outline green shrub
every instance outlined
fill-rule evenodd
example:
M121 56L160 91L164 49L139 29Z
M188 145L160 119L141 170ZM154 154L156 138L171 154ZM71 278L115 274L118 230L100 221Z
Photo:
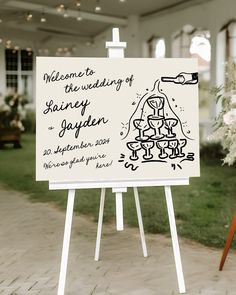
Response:
M23 119L23 124L25 128L25 132L28 133L35 133L36 131L36 120L35 111L33 110L27 110L26 116L24 120Z
M208 162L208 161L212 161L221 162L224 157L225 157L225 153L220 143L218 142L210 142L206 143L203 143L200 148L200 154L201 160Z

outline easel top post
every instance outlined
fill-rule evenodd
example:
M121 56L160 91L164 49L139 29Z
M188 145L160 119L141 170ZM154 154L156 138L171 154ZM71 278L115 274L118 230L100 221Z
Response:
M124 49L126 48L127 44L126 42L120 42L119 32L119 28L113 28L112 31L112 41L106 42L106 47L108 50L108 57L113 58L124 58Z

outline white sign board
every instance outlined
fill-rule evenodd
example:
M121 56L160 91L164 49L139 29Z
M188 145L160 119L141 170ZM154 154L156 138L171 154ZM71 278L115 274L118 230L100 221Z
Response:
M126 59L50 57L38 57L36 73L36 101L37 123L36 148L36 180L91 182L172 179L195 176L199 176L198 87L197 61L193 59Z

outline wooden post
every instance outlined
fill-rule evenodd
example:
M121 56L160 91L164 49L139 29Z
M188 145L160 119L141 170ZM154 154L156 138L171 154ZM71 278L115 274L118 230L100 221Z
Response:
M236 231L236 213L235 213L231 223L230 229L228 234L225 246L223 252L222 257L220 263L219 270L222 271L225 261L231 245L232 241L234 237L234 235Z

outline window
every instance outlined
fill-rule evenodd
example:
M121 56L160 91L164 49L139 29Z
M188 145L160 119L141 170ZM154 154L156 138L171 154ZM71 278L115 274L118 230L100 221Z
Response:
M19 93L20 94L26 95L32 98L33 91L32 87L33 83L32 84L33 68L33 53L30 48L26 50L18 50L6 49L5 52L6 75L6 87L9 89Z

